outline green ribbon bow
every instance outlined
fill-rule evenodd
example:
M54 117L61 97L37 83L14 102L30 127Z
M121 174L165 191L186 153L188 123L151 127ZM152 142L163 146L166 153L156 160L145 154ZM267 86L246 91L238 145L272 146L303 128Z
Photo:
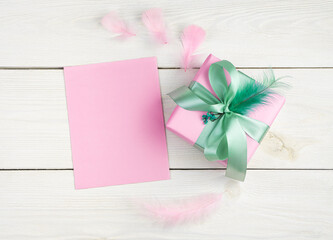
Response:
M209 79L213 90L218 98L215 97L212 93L199 83L192 81L189 87L185 86L179 88L168 94L180 107L187 110L194 111L204 111L214 116L213 120L208 121L197 141L196 144L204 149L204 153L206 158L211 161L218 160L228 160L226 176L240 181L244 181L247 167L247 141L246 134L256 141L260 143L262 139L265 135L269 128L267 124L240 114L228 109L233 100L240 85L241 81L249 80L249 77L239 71L229 62L224 60L212 64L209 69ZM224 69L229 73L232 83L228 86Z

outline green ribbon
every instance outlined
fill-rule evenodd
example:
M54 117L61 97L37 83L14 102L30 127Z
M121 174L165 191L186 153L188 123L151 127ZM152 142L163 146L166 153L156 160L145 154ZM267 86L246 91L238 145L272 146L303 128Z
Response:
M249 79L249 77L239 71L229 62L224 60L212 64L209 69L209 78L211 86L217 97L215 97L212 93L199 83L192 81L189 87L183 86L168 94L179 106L187 110L194 111L202 111L209 112L216 114L217 118L208 122L196 142L197 145L204 149L204 153L206 158L211 161L218 160L228 160L226 176L240 181L244 181L247 167L247 140L246 135L250 136L251 138L260 143L262 139L265 135L269 128L267 124L240 114L229 110L229 107L233 100L239 87L241 82ZM224 69L229 73L232 83L228 86ZM250 78L251 82L255 80Z

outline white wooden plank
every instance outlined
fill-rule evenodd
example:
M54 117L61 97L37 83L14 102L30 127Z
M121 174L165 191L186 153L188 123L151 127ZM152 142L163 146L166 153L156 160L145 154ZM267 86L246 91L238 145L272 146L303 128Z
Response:
M333 171L249 171L245 183L237 183L224 177L224 170L209 171L172 171L172 180L139 184L116 186L84 190L73 190L73 171L0 171L0 238L8 240L17 239L125 239L188 239L192 240L201 239L260 239L264 236L268 239L333 239L333 210L332 206L333 190ZM166 204L181 199L190 199L194 196L213 192L225 192L222 202L217 210L201 222L171 227L164 227L156 223L153 219L143 215L138 203L145 202Z
M2 70L0 76L0 168L72 168L65 95L62 70ZM301 70L286 70L275 70L277 76L291 75L295 78L291 80L293 87L287 94L287 102L285 106L262 143L249 165L250 168L333 168L333 161L328 160L333 154L331 141L333 137L333 112L331 108L332 92L332 79L333 69ZM171 132L167 131L167 137L171 168L202 168L221 167L218 163L206 161L202 153ZM162 89L165 118L168 119L175 105L165 94L184 84L188 84L198 70L192 70L186 73L181 70L160 70L160 80ZM242 71L255 75L263 70L250 70L246 69ZM316 80L320 80L320 85Z
M167 0L152 1L148 0L138 0L134 2L129 0L105 0L101 1L79 0L63 0L53 1L49 0L25 1L0 1L0 33L0 66L4 67L41 66L48 67L72 65L150 56L158 56L160 67L180 67L179 53L182 46L178 39L183 28L188 25L195 24L202 26L207 32L207 39L198 52L206 56L211 52L222 58L229 59L237 66L333 66L333 3L329 1L268 1L262 0L240 1L234 2L226 0L197 1L185 0L172 4ZM161 7L164 11L170 34L170 44L163 47L153 43L140 19L141 13L151 7ZM99 24L100 18L111 10L118 11L123 18L135 28L138 36L129 40L124 43L116 39L114 35L104 30Z

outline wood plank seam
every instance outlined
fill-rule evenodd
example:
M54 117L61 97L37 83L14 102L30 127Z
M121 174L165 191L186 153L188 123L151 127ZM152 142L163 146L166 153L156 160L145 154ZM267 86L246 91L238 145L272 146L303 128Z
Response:
M249 168L246 170L251 171L329 171L333 170L333 168ZM7 169L0 169L0 173L2 171L73 171L73 168L37 168L39 169L33 168L24 168L20 169L16 168L15 169L9 168ZM169 168L170 171L201 171L220 170L226 170L225 166L222 168Z
M333 69L333 66L319 67L313 66L305 67L284 67L280 66L270 67L259 67L261 66L255 67L246 66L238 67L236 66L237 69L282 69L289 69L293 70L294 69L298 70L305 69ZM0 67L0 70L62 70L65 68L63 67ZM177 70L182 69L184 68L178 67L158 67L159 70ZM192 69L201 69L198 67L192 67L194 68L189 68Z

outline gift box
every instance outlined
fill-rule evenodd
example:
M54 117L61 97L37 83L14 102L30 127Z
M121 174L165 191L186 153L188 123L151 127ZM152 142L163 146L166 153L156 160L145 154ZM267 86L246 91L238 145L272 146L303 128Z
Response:
M181 137L191 144L201 149L204 149L197 140L206 126L201 117L207 112L199 111L192 111L186 110L179 106L176 106L169 119L166 125L167 129L168 129ZM285 102L285 98L283 96L276 94L273 100L268 104L257 107L252 112L247 115L248 117L262 122L270 126L271 126ZM221 61L221 60L211 54L210 54L205 61L195 76L194 81L199 83L208 90L215 96L216 96L210 83L209 76L209 69L212 64ZM247 162L250 160L259 145L259 143L252 138L246 135L247 147ZM227 72L226 74L225 74L228 86L232 80ZM220 164L227 165L227 159L219 160ZM254 80L243 73L239 71L237 72L248 78L250 78L253 82Z

